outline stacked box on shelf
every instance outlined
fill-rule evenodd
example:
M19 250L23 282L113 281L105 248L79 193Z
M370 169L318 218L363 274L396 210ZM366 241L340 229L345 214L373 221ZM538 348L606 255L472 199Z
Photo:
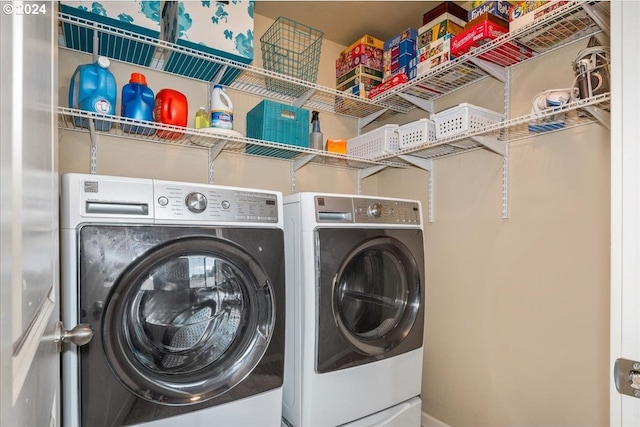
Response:
M441 3L424 14L422 24L427 26L430 24L435 24L436 21L442 21L443 19L448 19L462 26L468 21L468 11L461 6L451 1L446 1Z
M357 40L348 47L342 51L336 61L336 78L338 78L354 69L356 67L361 65L370 68L382 71L382 58L383 42L369 35L365 35Z
M517 1L497 1L493 0L491 1L478 1L472 2L468 15L467 21L471 21L487 13L491 14L507 21L509 20L509 14L511 7L518 3Z
M521 2L513 6L510 10L509 16L510 24L510 31L516 31L525 26L530 24L563 6L571 2L553 0L555 1L527 1ZM581 11L579 14L574 15L568 20L563 23L553 24L532 35L537 38L544 34L545 43L552 44L565 39L572 34L583 29L586 25L584 19L586 12ZM525 43L527 38L522 38Z
M469 22L465 27L465 31L452 38L451 43L451 56L458 57L464 55L473 48L481 46L509 32L508 22L490 13L486 13ZM478 56L481 59L503 66L510 66L517 63L532 57L535 53L533 50L516 41L509 41L501 45Z
M156 39L160 38L161 18L160 2L144 2L140 3L107 1L103 2L67 1L60 1L60 11L70 16L72 20L77 19L106 25L145 37ZM152 61L155 50L155 46L126 37L109 35L97 29L99 42L97 54L137 65L148 66ZM62 27L66 47L93 54L93 44L94 30L64 21ZM90 4L91 10L86 6Z
M160 2L163 6L162 15L164 40L186 48L223 58L243 64L251 64L254 56L254 39L253 0L239 0L231 2L215 2L166 1ZM178 52L169 51L164 68L165 71L201 80L211 81L215 78L219 84L229 85L243 69L238 67L226 67L222 64L203 58L199 58Z
M418 57L417 75L421 75L427 72L432 68L436 66L449 61L452 57L450 51L450 41L451 37L463 32L466 24L467 10L453 3L445 2L445 6L441 5L432 10L429 15L425 14L423 18L424 25L418 31L417 59ZM440 15L436 16L435 11L443 12ZM432 20L425 22L428 19Z
M426 47L417 50L418 56L417 75L421 75L426 73L431 69L439 65L448 62L453 57L451 54L451 43L452 35L448 34L432 42Z
M247 113L246 120L246 137L250 138L281 143L299 147L309 147L309 111L289 105L279 103L269 100L263 100ZM281 158L291 158L296 156L298 152L282 149L262 147L255 144L249 144L246 149L246 153Z
M417 62L416 57L417 29L409 28L399 34L384 42L383 71L383 81L387 81L398 75L402 74L406 75L409 80L416 77L416 70Z
M369 35L364 35L341 53L339 57L336 61L336 88L340 91L348 91L352 94L366 99L369 90L374 87L382 81L382 64L383 42Z

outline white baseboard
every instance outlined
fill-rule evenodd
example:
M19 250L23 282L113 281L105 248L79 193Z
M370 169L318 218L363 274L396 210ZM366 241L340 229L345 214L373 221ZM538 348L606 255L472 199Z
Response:
M447 424L432 416L423 411L421 414L421 427L449 427Z

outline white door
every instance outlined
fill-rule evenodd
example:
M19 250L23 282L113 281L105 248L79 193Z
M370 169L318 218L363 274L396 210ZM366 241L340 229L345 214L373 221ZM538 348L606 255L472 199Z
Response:
M637 22L640 11L640 2L614 1L611 5L611 41L612 77L611 166L612 203L611 218L612 229L611 284L611 378L610 421L611 426L635 427L640 426L640 388L627 387L631 393L635 392L638 397L622 396L616 388L614 381L614 363L619 358L640 362L640 106L640 82L638 71L640 67L637 42L640 38L640 27ZM632 365L624 367L626 372L620 381L629 384L628 370L640 372Z
M59 318L58 193L58 180L56 172L57 126L53 119L57 76L56 51L54 47L55 13L53 2L3 2L0 17L0 77L0 114L1 166L0 171L1 205L0 326L0 396L0 426L55 426L59 419L60 357L53 340L56 322Z

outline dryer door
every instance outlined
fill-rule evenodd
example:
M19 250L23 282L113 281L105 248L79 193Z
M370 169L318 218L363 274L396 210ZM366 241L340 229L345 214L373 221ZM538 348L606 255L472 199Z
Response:
M107 361L119 381L132 392L145 400L166 405L187 405L204 402L228 391L248 376L263 356L273 332L275 317L273 291L261 266L239 246L225 239L208 236L197 236L174 239L154 247L138 258L118 277L105 305L102 327L102 340Z
M423 299L424 265L422 235L421 230L320 229L318 233L321 260L320 264L319 321L317 332L318 372L324 372L370 362L418 348L422 345Z

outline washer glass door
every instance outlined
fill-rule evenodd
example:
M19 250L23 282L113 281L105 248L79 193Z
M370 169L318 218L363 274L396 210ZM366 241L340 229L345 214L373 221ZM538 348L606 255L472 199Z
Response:
M228 240L206 236L178 238L152 248L132 263L119 277L106 303L102 331L103 345L108 362L120 382L138 396L146 400L169 405L185 405L204 402L217 396L232 388L250 374L265 353L275 322L273 297L269 282L259 264L239 246Z

